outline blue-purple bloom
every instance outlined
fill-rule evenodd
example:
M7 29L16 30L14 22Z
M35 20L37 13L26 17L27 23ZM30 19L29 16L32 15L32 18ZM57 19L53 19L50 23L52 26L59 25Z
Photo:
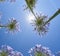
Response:
M15 18L11 18L6 26L8 30L6 31L10 32L14 32L13 33L17 31L20 31L20 27L19 23Z
M20 52L16 51L12 48L11 47L6 45L2 45L0 51L0 56L22 56L24 55Z
M41 14L37 16L35 20L33 20L32 25L34 26L34 30L38 32L40 34L38 35L43 35L48 31L48 27L49 23L48 22L45 26L44 24L45 24L47 20L47 16Z
M45 47L41 45L36 45L36 46L30 49L29 52L30 56L56 56L54 55L53 55L49 49L50 48Z

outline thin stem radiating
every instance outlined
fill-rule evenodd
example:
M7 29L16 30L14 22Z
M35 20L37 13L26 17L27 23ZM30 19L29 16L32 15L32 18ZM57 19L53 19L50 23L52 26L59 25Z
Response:
M36 15L35 14L32 9L30 9L35 18L37 19Z

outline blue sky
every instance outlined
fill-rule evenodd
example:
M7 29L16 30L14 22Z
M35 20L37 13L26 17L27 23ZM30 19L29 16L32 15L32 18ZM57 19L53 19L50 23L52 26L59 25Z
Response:
M21 29L20 27L21 31L20 32L16 32L18 33L11 35L13 34L5 33L5 30L7 29L2 28L4 29L0 29L0 46L5 44L8 45L9 45L16 50L22 52L24 56L29 56L28 52L30 48L31 48L37 44L42 44L44 46L49 47L52 52L55 53L60 50L60 43L59 45L60 39L60 32L59 34L60 30L60 23L59 25L60 21L59 17L60 19L60 15L59 15L53 19L50 23L49 29L49 33L48 31L46 35L45 34L42 38L38 35L39 34L34 31L33 30L34 27L27 21L29 18L27 18L27 15L32 12L29 12L29 10L24 11L24 7L25 9L24 5L26 5L25 0L18 0L14 3L7 2L1 3L0 4L0 11L2 14L2 18L0 19L3 24L5 24L9 21L7 20L12 17L16 18L16 21L17 19L20 23L20 25ZM58 0L38 0L36 4L36 6L34 9L36 13L36 11L40 13L41 12L46 15L48 15L48 17L52 16L58 9L59 7L60 9L60 5L58 4L60 4L60 0L56 1Z

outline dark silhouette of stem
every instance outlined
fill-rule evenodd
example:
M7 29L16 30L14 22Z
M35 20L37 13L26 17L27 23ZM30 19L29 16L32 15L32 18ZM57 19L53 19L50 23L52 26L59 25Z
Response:
M32 9L30 9L35 18L37 18L35 14Z
M0 27L6 27L8 26L0 25Z
M37 18L32 8L28 5L28 6L30 10L34 16L36 18Z
M28 7L34 16L36 18L37 18L33 10L33 9L27 1L28 0L25 0L27 4Z
M57 11L53 14L54 15L50 17L48 21L45 21L47 22L43 25L45 25L58 15L60 14L60 9L57 10L59 11Z

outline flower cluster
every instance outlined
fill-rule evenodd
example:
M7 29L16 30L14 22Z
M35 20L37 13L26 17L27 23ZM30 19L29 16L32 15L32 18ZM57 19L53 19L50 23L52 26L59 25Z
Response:
M49 49L50 48L45 47L41 45L37 45L34 47L30 49L32 50L29 50L30 56L56 56L54 55L53 55Z
M35 8L36 0L25 0L27 4L28 8L33 9L34 6Z
M22 56L24 55L20 52L16 51L14 51L12 47L11 49L11 47L6 45L2 45L0 51L0 56Z
M20 26L18 21L17 23L17 19L16 21L13 17L12 20L11 18L6 26L8 30L8 32L13 32L13 33L17 31L20 31Z
M48 26L49 22L48 24L44 25L47 20L47 16L41 14L40 16L36 16L38 17L34 20L33 21L32 25L35 26L34 30L36 30L39 34L40 35L44 35L48 30Z

